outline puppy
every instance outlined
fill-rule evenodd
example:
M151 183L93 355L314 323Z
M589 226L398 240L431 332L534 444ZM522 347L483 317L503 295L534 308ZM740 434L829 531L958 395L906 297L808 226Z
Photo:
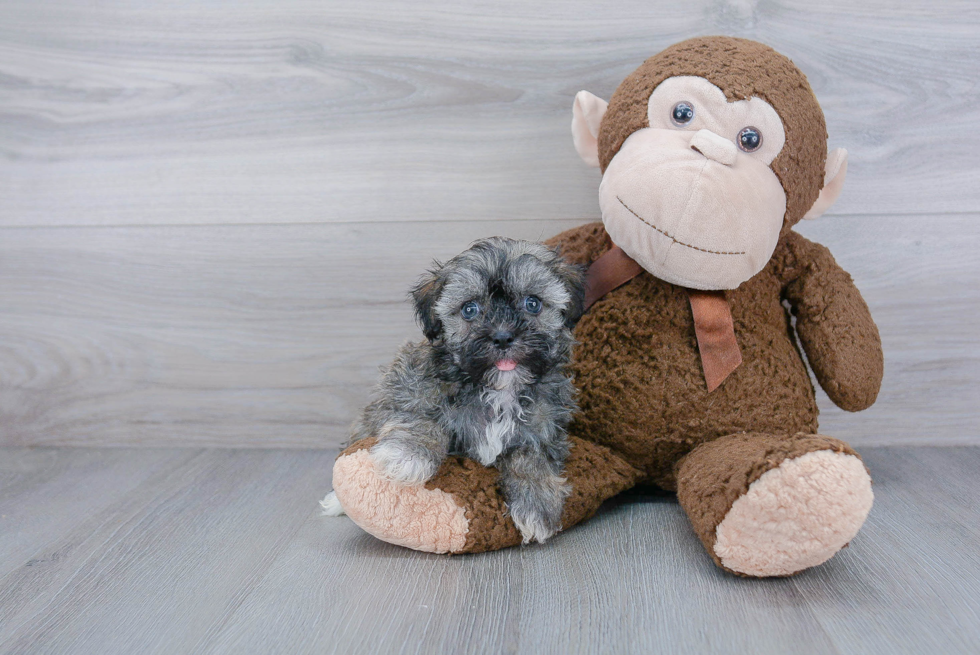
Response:
M560 518L569 487L561 476L568 449L566 428L576 407L574 386L565 369L573 346L572 328L583 312L583 276L581 268L567 263L554 251L538 243L495 237L476 242L467 250L429 272L412 291L416 314L427 341L406 344L383 374L377 389L378 398L367 407L352 429L352 441L374 436L379 439L370 452L382 477L408 485L422 484L435 474L447 455L462 455L499 470L499 482L510 515L525 540L543 542L560 529ZM332 493L321 503L328 514L343 513Z

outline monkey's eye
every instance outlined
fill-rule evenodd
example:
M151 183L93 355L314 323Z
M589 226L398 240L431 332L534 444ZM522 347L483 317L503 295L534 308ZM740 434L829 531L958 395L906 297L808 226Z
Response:
M744 127L739 133L737 139L737 143L740 149L746 152L755 152L762 144L763 139L761 133L755 127Z
M535 315L541 312L543 306L541 300L534 296L528 296L523 300L524 308L528 313Z
M685 126L691 122L695 115L695 111L693 105L686 101L676 103L671 111L671 119L674 124L678 126Z
M480 311L480 305L475 301L469 301L464 303L460 311L462 318L467 321L471 321L479 315Z

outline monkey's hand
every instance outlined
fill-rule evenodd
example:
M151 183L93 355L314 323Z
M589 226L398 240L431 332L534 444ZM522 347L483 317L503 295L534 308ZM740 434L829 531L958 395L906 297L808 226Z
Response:
M785 288L785 296L790 303L797 320L796 329L809 362L819 383L834 403L846 411L860 411L872 405L879 391L883 374L883 356L879 334L866 303L847 272L840 268L826 247L809 241L796 233L790 232L787 242L794 259L793 276Z
M369 450L381 477L405 485L421 485L435 475L446 456L446 441L437 434L432 434L431 429L438 430L438 427L423 421L410 426L405 424L390 422L383 426L378 442Z

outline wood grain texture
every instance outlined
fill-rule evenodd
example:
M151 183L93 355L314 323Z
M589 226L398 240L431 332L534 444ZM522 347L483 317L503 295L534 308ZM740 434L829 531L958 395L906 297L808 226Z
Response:
M684 37L721 33L763 40L794 59L809 77L826 112L832 145L851 149L849 180L836 211L842 214L964 212L980 208L980 6L974 0L831 2L732 0L588 2L498 2L461 5L447 0L331 2L313 0L143 3L7 0L0 22L0 225L111 225L530 219L558 219L597 215L598 174L578 161L569 134L571 99L583 87L607 98L621 79L647 57Z
M60 540L41 549L34 557L6 576L0 584L0 649L13 653L63 652L84 653L163 653L192 652L196 640L210 627L221 624L242 599L235 593L251 585L312 512L316 494L327 480L335 452L324 451L270 454L266 451L187 451L126 451L132 459L155 452L160 460L185 459L184 465L142 483L106 510L89 514L81 525L61 532ZM27 499L57 506L60 498L27 494ZM102 476L102 484L112 485L114 479Z
M421 338L407 300L407 289L435 257L452 256L476 238L498 231L536 240L573 223L511 223L507 225L481 223L443 224L433 232L426 249L404 247L420 226L416 224L363 224L290 226L125 228L12 230L0 246L0 335L0 443L8 444L282 445L317 446L339 444L357 411L365 404L379 369L407 338Z
M339 444L381 366L404 339L416 335L403 292L431 258L451 256L475 238L497 233L540 239L597 214L598 173L580 163L568 137L573 93L584 87L605 97L645 57L689 35L725 33L766 41L793 58L808 75L827 113L831 144L850 148L849 180L834 216L799 228L830 246L863 288L883 332L887 358L884 390L874 409L856 416L843 414L821 396L824 431L856 443L977 443L978 364L977 226L980 192L980 5L970 0L889 2L713 0L598 3L451 3L440 1L324 3L313 0L139 3L111 1L82 5L62 0L7 0L0 19L0 444L323 446Z
M0 577L21 566L47 565L69 554L56 548L50 549L47 560L33 561L29 557L82 524L90 517L118 504L134 489L155 477L165 476L195 456L196 450L172 451L165 455L152 450L136 451L123 450L29 449L6 449L0 457ZM0 625L4 622L0 609Z
M973 653L980 640L980 509L976 503L980 448L877 447L863 454L875 480L875 507L859 536L829 563L790 579L758 580L730 577L712 565L673 497L635 491L606 504L595 518L546 544L472 556L445 557L415 552L376 541L346 519L315 516L315 500L329 485L329 463L335 451L199 450L168 474L149 478L104 508L93 507L56 539L37 538L37 552L21 554L8 574L0 576L0 653L37 653L383 653L773 653ZM145 464L147 452L159 455L161 467L170 466L180 451L117 450ZM22 484L9 499L29 504L46 495L42 481L36 490ZM0 456L15 465L42 452L7 449ZM85 484L113 486L112 470L106 466ZM68 450L51 457L49 478L58 478L59 461L83 451Z
M346 428L367 400L378 371L404 340L421 338L406 298L407 288L433 257L450 257L476 238L496 233L540 240L575 224L568 221L498 221L428 224L377 224L9 229L0 245L0 432L0 445L116 445L337 446L345 437ZM978 443L976 412L980 364L977 333L980 263L974 248L980 237L980 215L940 217L830 217L802 225L803 234L828 245L862 290L882 331L886 355L885 383L877 404L867 412L845 415L822 397L823 431L859 445L898 443ZM426 234L425 247L405 247L420 233Z

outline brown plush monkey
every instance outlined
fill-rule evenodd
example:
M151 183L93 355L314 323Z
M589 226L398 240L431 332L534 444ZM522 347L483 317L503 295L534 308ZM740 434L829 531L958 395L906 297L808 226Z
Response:
M646 61L619 86L608 104L583 91L574 100L573 137L581 157L604 171L599 195L603 221L571 230L552 239L568 259L590 265L591 309L578 326L574 369L582 408L571 429L573 445L565 470L572 489L562 521L565 529L592 515L603 501L638 483L652 483L674 491L711 557L724 569L750 577L788 575L823 562L854 538L872 505L871 479L856 452L840 440L817 434L817 405L801 347L820 385L837 405L852 412L869 407L878 393L884 364L877 329L859 292L827 250L790 230L800 219L819 216L839 195L846 171L846 151L828 153L824 116L803 74L787 58L760 44L736 38L708 37L678 43ZM496 487L497 470L452 457L425 486L399 487L378 477L366 450L372 439L345 449L334 467L334 487L345 511L365 530L386 541L432 552L476 552L516 545L521 541Z

